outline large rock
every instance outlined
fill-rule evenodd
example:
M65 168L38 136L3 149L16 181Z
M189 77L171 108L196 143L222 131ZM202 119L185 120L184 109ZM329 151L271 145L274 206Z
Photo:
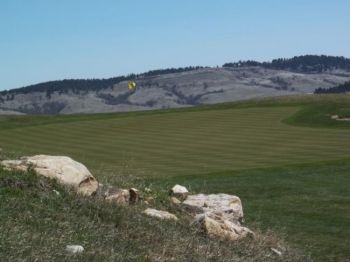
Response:
M210 237L217 237L233 241L241 239L249 235L255 235L252 231L247 228L242 226L238 223L233 222L228 220L226 220L222 217L218 216L213 217L213 213L208 214L200 214L195 217L194 225L195 224Z
M57 179L61 183L73 187L77 192L86 195L91 195L96 192L98 187L98 183L89 171L83 164L79 163L68 157L63 156L35 155L37 156L24 157L19 160L6 160L1 162L1 165L9 169L13 169L17 170L26 171L31 168L38 174L49 178L53 178Z
M183 203L182 201L182 206L191 212L199 214L202 213L213 213L233 222L241 221L243 218L243 210L240 198L236 196L232 195L224 194L212 194L208 195L204 194L199 194L195 195L189 195Z
M222 238L234 241L245 237L249 235L255 235L252 231L247 228L242 226L241 223L243 220L243 210L240 198L234 195L222 194L211 194L209 195L201 194L189 195L181 205L188 211L197 215L195 216L194 223L196 225L209 236Z
M166 211L162 211L154 209L148 208L143 212L143 213L149 216L158 218L162 220L173 220L177 221L178 219L175 215L170 213Z

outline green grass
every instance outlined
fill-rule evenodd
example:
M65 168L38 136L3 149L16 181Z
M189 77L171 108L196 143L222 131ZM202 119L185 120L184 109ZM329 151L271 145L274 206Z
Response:
M42 153L49 154L68 155L88 166L101 182L119 182L119 178L130 175L153 183L157 185L184 181L196 191L200 189L210 192L221 192L234 193L242 197L248 221L258 222L265 228L278 228L287 232L289 240L311 252L319 260L340 260L349 256L345 234L349 232L349 225L346 221L349 217L350 194L344 185L349 185L349 176L346 172L350 161L350 123L331 120L330 114L346 114L350 106L350 96L313 96L277 98L185 109L118 114L84 115L47 117L5 117L0 120L0 145L7 155L28 155Z
M96 115L89 121L87 116L75 117L75 121L37 125L29 125L8 129L9 123L3 131L0 124L0 143L5 152L14 152L18 154L34 154L41 153L69 155L85 164L95 172L99 172L102 168L109 172L104 172L104 176L119 174L134 174L138 176L165 176L184 174L188 175L250 168L279 166L294 163L303 163L343 158L347 157L350 152L350 135L348 129L317 129L285 124L281 121L299 111L302 106L270 106L254 107L243 108L229 107L207 110L183 110L165 113L135 113L128 115L116 114L114 118L109 115L101 115L101 119L96 119ZM27 120L23 118L16 118L15 124L20 119Z
M350 258L350 241L348 237L350 233L350 177L349 173L350 167L350 161L333 161L320 164L297 165L275 168L252 169L241 171L229 171L217 173L213 173L197 176L183 176L160 179L150 179L147 183L159 189L172 186L175 182L185 185L193 191L198 192L215 193L224 192L239 195L243 203L246 221L247 224L257 223L261 229L271 229L277 232L282 232L287 235L287 239L296 246L302 246L306 251L310 251L318 261L345 261Z
M97 196L89 198L79 196L59 185L54 181L39 177L32 173L26 174L0 170L0 261L169 261L255 261L259 260L280 261L279 257L271 252L270 247L276 247L280 245L287 247L284 257L290 261L304 261L308 258L289 248L272 234L258 235L257 239L247 239L235 243L207 238L204 234L195 231L189 222L189 218L182 215L177 222L160 221L156 219L147 217L140 212L146 208L142 204L126 207L121 207L105 201ZM65 253L65 246L71 244L78 244L83 246L85 250L81 255L73 256ZM176 213L177 211L159 201L160 208L167 209ZM54 190L60 192L58 196Z

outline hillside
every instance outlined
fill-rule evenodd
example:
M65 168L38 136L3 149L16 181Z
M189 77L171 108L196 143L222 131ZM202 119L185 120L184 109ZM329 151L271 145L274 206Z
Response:
M0 116L0 158L14 159L18 156L40 154L67 155L85 164L102 184L110 184L122 187L150 188L160 207L165 207L169 188L178 183L197 193L224 193L238 195L243 203L246 223L268 235L271 229L279 238L283 237L292 248L301 249L315 261L345 261L350 255L348 247L350 229L348 221L350 212L349 169L350 142L349 138L350 122L333 120L330 115L349 114L350 96L338 95L317 95L313 96L293 96L205 106L157 111L84 115L36 116ZM145 219L139 213L139 208L117 211L93 201L73 200L71 196L64 194L58 200L52 189L62 192L59 186L47 186L46 182L31 181L34 177L28 177L22 185L21 175L0 171L0 196L9 201L0 201L2 225L4 246L18 245L18 249L0 250L4 254L14 254L23 259L30 255L47 258L51 255L60 260L64 260L63 248L67 242L83 243L87 251L84 258L93 260L94 253L107 259L119 258L120 252L128 258L148 254L147 249L157 256L163 256L156 246L147 244L152 239L157 239L157 243L166 243L165 258L175 257L186 260L204 253L203 249L225 253L225 259L236 256L237 245L230 246L193 234L186 221L176 226L170 223L160 223ZM258 253L249 251L257 245L248 242L240 255L245 262ZM110 217L117 217L120 213L124 214L117 229ZM58 240L54 236L57 227L64 233ZM192 248L187 249L190 238L194 241ZM34 205L27 205L23 199L29 199ZM44 213L47 219L35 219ZM34 245L28 247L27 243L32 241ZM24 232L18 241L19 232Z
M288 247L285 242L269 231L264 235L257 235L255 239L246 239L236 242L208 238L203 232L199 232L190 225L190 216L176 222L170 221L163 221L145 216L142 212L148 205L142 203L132 206L123 206L108 202L97 196L89 198L80 196L54 181L38 176L33 173L28 174L0 170L0 251L1 261L171 261L256 261L262 258L272 261L281 261L280 257L271 251L271 247L283 248L283 258L290 261L311 261L308 257L295 250ZM66 252L65 247L69 244L82 244L85 249L83 253L75 256ZM165 203L170 202L165 194L161 196L163 203L157 205L180 213L175 207Z
M317 88L326 89L336 86L350 80L350 60L342 57L312 56L303 56L290 59L277 59L267 63L262 63L251 61L226 64L222 67L215 68L191 67L175 69L156 70L138 75L132 75L107 79L75 80L54 81L12 90L0 92L0 109L4 112L12 111L29 114L60 114L118 112L146 110L185 107L199 105L244 100L252 98L298 94L313 93ZM134 80L137 84L136 91L130 92L127 88L127 80Z

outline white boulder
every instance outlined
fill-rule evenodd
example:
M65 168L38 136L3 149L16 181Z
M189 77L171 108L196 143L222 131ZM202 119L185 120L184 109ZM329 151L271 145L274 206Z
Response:
M9 169L13 169L17 170L26 171L31 168L38 174L49 178L53 178L57 179L61 183L72 187L79 193L86 195L91 195L96 192L98 187L98 183L89 171L83 164L79 163L68 157L63 156L35 155L37 156L25 157L19 160L5 160L1 162L1 165Z

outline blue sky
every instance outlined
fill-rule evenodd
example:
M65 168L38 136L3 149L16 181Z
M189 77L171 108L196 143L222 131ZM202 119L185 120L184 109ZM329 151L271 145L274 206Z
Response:
M9 89L45 81L68 78L105 78L124 74L141 72L153 69L193 65L212 66L221 65L226 62L249 59L262 60L306 54L320 54L350 56L350 1L346 0L49 0L0 0L0 89Z

